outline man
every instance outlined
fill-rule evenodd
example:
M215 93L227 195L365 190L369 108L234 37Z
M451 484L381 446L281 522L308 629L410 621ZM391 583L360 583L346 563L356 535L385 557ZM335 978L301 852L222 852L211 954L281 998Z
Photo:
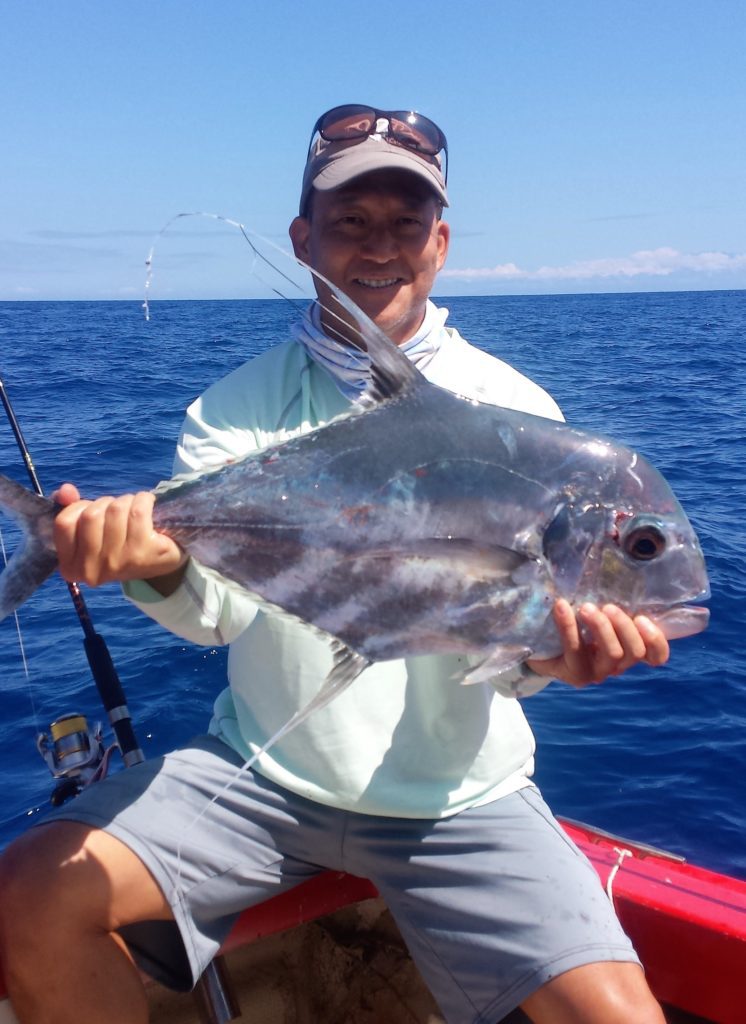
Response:
M63 576L93 585L117 579L146 613L194 643L230 642L229 688L217 698L210 733L172 755L120 773L92 788L14 844L3 859L0 925L8 984L21 1021L41 1024L86 1019L133 1023L147 1020L146 1004L134 960L171 984L189 986L212 957L236 912L330 866L372 878L395 917L423 975L451 1024L499 1021L519 1006L537 1024L661 1024L663 1018L592 869L569 843L531 783L533 740L516 696L553 677L581 687L639 663L662 664L668 657L667 641L653 623L615 608L584 606L577 614L591 638L584 644L574 612L560 601L554 615L564 645L561 656L467 689L453 684L458 658L425 657L373 665L342 695L269 750L249 772L237 768L317 691L331 664L328 645L302 625L259 612L246 594L189 559L175 543L153 531L151 493L81 502L74 486L62 486L55 536ZM348 106L328 111L314 128L303 184L300 214L289 227L295 252L350 296L435 382L465 395L556 418L560 414L549 396L510 367L468 346L427 298L447 254L445 138L434 123L417 114ZM338 316L325 284L318 284L319 297L291 341L275 347L213 386L189 410L178 448L176 469L209 467L317 427L343 411L365 384L366 366L352 324Z

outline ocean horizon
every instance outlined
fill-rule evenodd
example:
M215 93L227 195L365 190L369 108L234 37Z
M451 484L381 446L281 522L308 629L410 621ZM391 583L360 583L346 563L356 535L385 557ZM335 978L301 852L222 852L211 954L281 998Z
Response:
M697 294L717 295L746 292L746 288L699 288L683 287L666 289L651 286L647 288L574 291L537 291L486 293L473 293L462 292L434 294L433 301L440 303L455 299L533 299L554 298L635 296ZM0 305L51 303L124 303L142 306L143 296L133 294L128 296L116 296L91 298L85 297L74 298L24 295L11 298L0 298ZM152 295L148 301L154 307L160 302L287 302L284 298L275 295L261 296L162 296Z

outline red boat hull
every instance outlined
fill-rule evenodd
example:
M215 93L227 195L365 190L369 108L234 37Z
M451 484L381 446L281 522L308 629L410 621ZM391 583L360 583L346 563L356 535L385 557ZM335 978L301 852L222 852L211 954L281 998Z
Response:
M565 830L590 859L604 884L620 859L620 850L629 850L613 879L612 890L616 910L644 965L649 984L659 1000L719 1024L744 1024L746 1017L746 882L702 869L653 850L605 834L584 825L564 821Z
M591 861L605 887L612 875L611 892L616 910L644 965L649 984L660 1001L718 1024L745 1024L746 1015L746 882L693 866L672 855L607 834L579 823L562 820L564 829ZM378 895L370 881L330 871L241 915L226 944L226 950L322 916L350 903Z

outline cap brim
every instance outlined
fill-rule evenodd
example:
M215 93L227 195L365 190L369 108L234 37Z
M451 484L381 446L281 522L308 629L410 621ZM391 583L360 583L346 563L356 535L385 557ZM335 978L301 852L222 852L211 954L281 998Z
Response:
M414 174L427 184L444 206L449 206L444 180L439 168L411 150L371 137L353 145L330 146L308 162L304 176L301 203L302 210L312 187L322 191L336 190L363 175L380 170L401 170Z

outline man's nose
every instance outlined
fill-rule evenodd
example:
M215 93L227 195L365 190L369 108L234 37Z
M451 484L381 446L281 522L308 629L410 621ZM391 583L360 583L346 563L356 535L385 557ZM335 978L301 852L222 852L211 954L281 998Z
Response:
M398 252L398 243L394 234L389 227L385 226L372 227L367 233L361 247L362 253L366 258L384 261L393 258Z

